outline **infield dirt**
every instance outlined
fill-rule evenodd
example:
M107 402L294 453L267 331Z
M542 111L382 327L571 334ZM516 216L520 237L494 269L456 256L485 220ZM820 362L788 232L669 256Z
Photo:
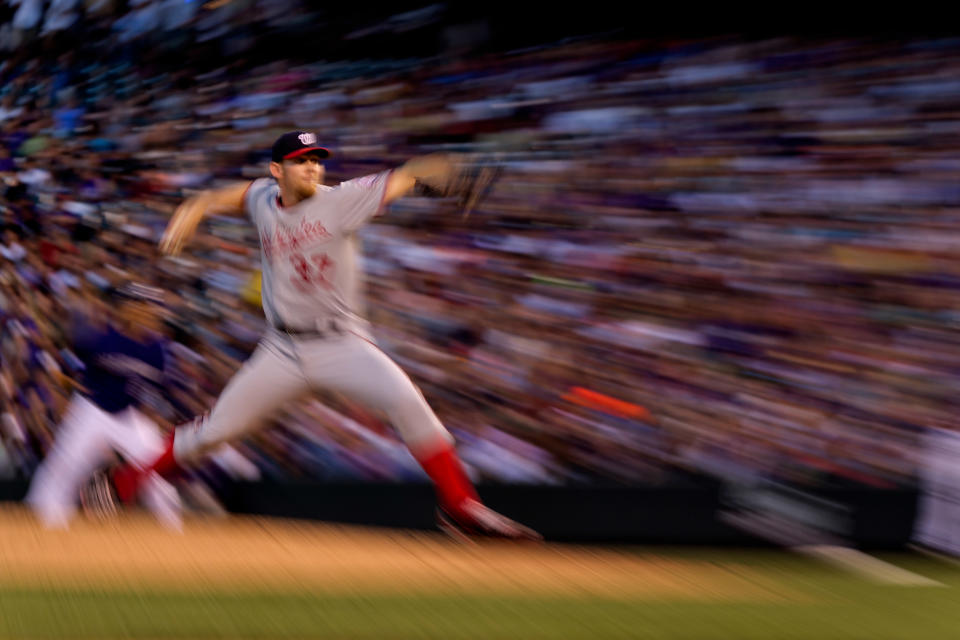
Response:
M438 534L253 517L187 520L182 533L165 530L144 514L132 513L104 523L78 519L68 532L44 530L26 509L6 504L0 511L0 574L7 585L198 590L303 590L334 593L464 593L545 596L589 595L636 599L684 599L729 601L794 600L796 596L769 578L740 564L668 557L649 550L613 549L555 544L519 544L499 541L465 546Z

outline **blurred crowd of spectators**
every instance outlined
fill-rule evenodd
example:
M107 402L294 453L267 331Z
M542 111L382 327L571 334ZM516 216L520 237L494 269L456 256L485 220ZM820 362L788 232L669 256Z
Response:
M557 484L587 482L657 483L684 468L746 481L760 476L807 483L834 476L885 487L914 477L919 433L932 428L956 429L952 402L958 389L960 273L960 41L772 40L744 42L720 39L685 43L581 42L465 58L224 65L199 74L73 54L0 65L0 159L2 226L3 422L0 468L28 474L49 443L70 384L50 371L72 369L63 323L70 310L128 273L171 291L168 325L183 354L178 402L159 409L172 422L206 410L263 331L255 234L247 222L213 217L183 258L160 258L155 244L178 200L200 188L265 175L268 148L278 133L295 128L316 130L336 155L326 164L329 183L398 165L414 154L439 150L497 153L508 171L479 211L462 221L441 202L407 197L364 231L369 316L382 346L413 376L457 440L474 476L490 481ZM422 473L383 419L344 399L323 396L287 411L243 450L267 476L416 480Z

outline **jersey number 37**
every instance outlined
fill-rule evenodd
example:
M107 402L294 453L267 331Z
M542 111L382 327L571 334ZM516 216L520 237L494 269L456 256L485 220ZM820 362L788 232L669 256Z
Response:
M317 287L330 288L332 285L329 278L335 265L326 253L313 254L308 258L302 254L294 253L290 255L291 264L296 272L291 278L292 283L300 289L305 291Z

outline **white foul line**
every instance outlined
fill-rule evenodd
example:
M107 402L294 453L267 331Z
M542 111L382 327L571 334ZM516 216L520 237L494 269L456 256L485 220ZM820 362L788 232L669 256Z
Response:
M825 545L804 546L792 547L793 551L823 560L829 563L849 570L881 583L903 586L947 586L942 583L909 571L848 547Z

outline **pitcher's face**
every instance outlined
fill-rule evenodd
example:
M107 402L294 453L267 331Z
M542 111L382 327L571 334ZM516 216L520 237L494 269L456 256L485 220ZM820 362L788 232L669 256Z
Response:
M278 183L284 198L284 206L291 206L314 195L318 184L322 183L325 171L324 166L317 155L305 154L300 156L286 160L281 163L272 162L270 166L271 173ZM289 198L292 202L286 202Z

